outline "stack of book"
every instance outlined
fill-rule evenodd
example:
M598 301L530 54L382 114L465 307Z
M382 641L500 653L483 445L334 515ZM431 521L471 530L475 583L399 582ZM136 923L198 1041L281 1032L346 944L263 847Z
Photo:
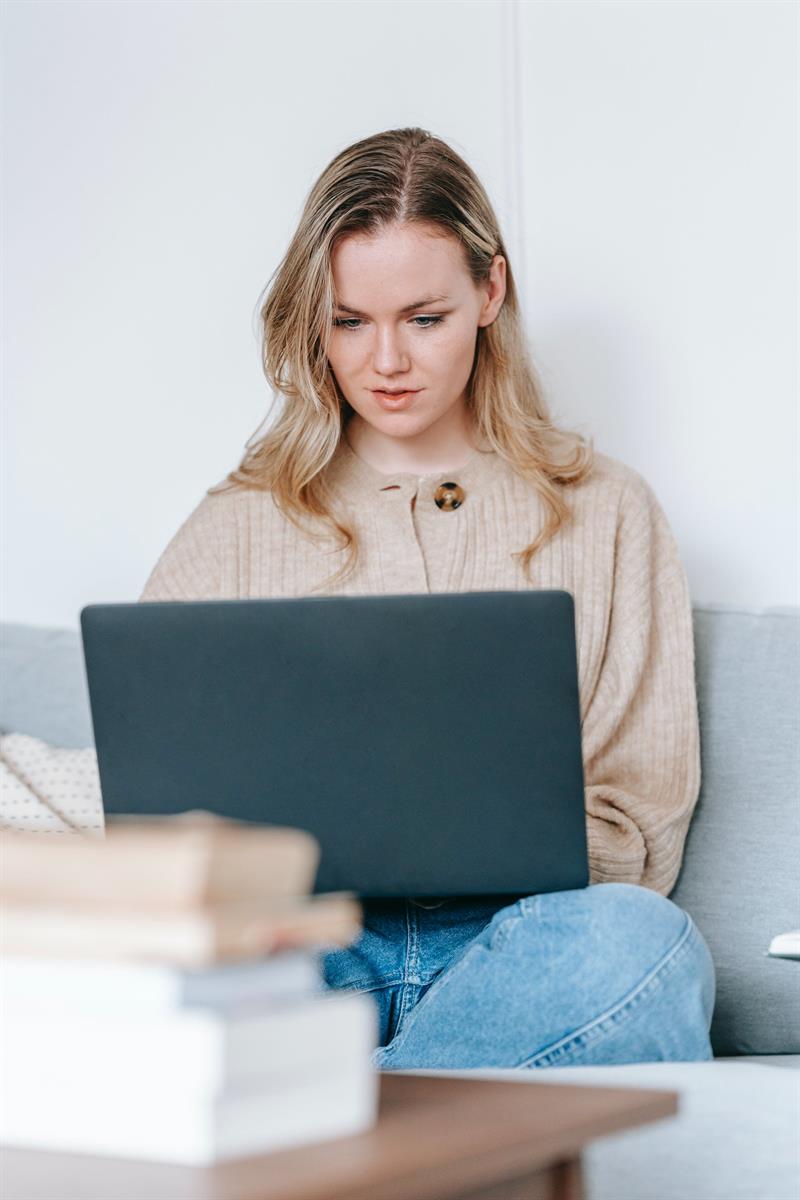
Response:
M202 1165L358 1132L375 1124L379 1077L370 1057L377 1044L377 1017L370 996L324 989L320 956L327 950L352 943L362 928L362 909L351 893L310 894L318 863L318 843L305 831L227 821L201 814L188 818L120 820L108 825L105 837L47 841L35 833L0 834L0 1142L20 1146Z

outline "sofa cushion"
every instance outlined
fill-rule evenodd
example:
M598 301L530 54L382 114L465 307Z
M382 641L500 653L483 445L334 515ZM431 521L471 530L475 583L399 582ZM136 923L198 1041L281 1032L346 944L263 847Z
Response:
M701 730L701 792L687 838L682 867L670 898L690 913L709 944L717 974L717 995L710 1040L716 1055L800 1054L800 962L766 956L768 945L774 935L800 926L800 894L797 865L800 860L800 834L798 718L800 714L800 609L746 611L723 605L697 605L694 610L697 691Z
M81 639L78 630L31 626L24 624L3 623L0 627L0 733L22 733L37 737L55 747L83 748L93 746L94 742Z
M732 1060L708 1062L662 1062L608 1066L571 1066L524 1070L424 1071L415 1074L516 1081L520 1083L658 1089L678 1092L678 1114L592 1141L584 1150L583 1165L586 1194L593 1200L797 1200L800 1147L797 1131L800 1108L800 1072Z

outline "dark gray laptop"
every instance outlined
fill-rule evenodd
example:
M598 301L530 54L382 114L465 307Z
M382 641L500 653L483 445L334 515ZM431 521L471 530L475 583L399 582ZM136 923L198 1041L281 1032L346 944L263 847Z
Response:
M103 800L107 814L172 814L196 808L247 821L309 829L322 846L315 892L347 890L364 897L518 895L586 887L589 882L573 596L564 590L506 591L87 605L80 613L83 645Z

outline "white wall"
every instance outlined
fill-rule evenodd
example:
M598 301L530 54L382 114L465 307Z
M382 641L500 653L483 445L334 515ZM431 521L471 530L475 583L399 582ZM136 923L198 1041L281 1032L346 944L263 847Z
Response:
M535 350L561 415L595 435L596 446L636 466L654 486L676 532L695 600L759 604L799 603L798 372L797 5L755 2L526 4L521 11L522 113L529 322Z
M558 419L593 434L597 447L630 462L652 482L676 531L696 601L732 601L750 605L798 603L796 118L795 6L782 3L495 3L206 2L12 3L4 6L4 391L5 409L3 618L76 627L83 604L135 599L157 555L205 490L234 466L270 400L260 367L254 315L258 294L282 255L312 180L341 147L379 129L418 123L444 137L474 164L498 211L522 287L532 345Z

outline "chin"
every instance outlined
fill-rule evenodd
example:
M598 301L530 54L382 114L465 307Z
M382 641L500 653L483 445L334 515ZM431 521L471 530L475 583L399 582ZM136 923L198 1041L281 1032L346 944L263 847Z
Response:
M409 432L421 432L432 423L429 416L422 416L409 410L399 410L395 412L382 410L368 415L359 414L361 422L381 432L394 432L402 429Z
M429 420L421 420L412 414L401 412L396 414L383 414L381 420L371 423L373 427L389 435L399 437L408 437L422 435L434 423Z

